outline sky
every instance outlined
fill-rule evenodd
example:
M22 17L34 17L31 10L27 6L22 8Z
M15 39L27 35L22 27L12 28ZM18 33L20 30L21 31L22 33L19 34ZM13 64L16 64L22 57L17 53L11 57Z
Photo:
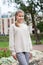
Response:
M3 5L3 0L0 0L0 14L3 15L4 14L8 14L8 12L13 12L17 10L16 5L16 3L10 3L9 7L8 4L7 0L6 1L5 5L4 3Z

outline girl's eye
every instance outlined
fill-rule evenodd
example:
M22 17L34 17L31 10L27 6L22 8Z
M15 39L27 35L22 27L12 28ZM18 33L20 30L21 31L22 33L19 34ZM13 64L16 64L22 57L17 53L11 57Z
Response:
M25 17L23 16L18 16L21 17Z

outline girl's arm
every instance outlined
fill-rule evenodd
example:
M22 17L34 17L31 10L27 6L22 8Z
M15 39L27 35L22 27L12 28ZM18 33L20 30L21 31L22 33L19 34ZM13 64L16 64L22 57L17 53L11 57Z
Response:
M29 41L29 46L31 52L33 48L32 46L32 42L29 30L29 29L28 27L28 31Z
M15 53L14 44L14 28L13 23L10 27L9 32L9 48L13 56L14 55L17 53Z

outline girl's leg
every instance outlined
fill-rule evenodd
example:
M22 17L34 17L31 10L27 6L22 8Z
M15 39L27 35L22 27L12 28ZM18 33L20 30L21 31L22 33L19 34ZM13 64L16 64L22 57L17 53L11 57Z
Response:
M17 53L17 58L20 64L21 65L28 65L26 58L24 53L20 52L21 53Z
M28 64L29 65L29 52L25 52L24 55L25 53L25 57Z

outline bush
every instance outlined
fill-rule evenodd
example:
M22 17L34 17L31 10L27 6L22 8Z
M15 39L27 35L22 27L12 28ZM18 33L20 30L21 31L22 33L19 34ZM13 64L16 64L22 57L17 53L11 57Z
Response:
M39 22L37 25L37 28L41 31L39 32L43 32L43 22Z
M0 38L0 42L3 41L1 42L5 42L9 41L9 36L2 36L1 34Z
M9 50L6 48L0 48L0 58L3 57L9 57L11 53L10 50Z
M39 33L41 34L37 34L39 35L41 41L43 38L43 33ZM32 40L35 40L35 34L32 34L31 36Z

